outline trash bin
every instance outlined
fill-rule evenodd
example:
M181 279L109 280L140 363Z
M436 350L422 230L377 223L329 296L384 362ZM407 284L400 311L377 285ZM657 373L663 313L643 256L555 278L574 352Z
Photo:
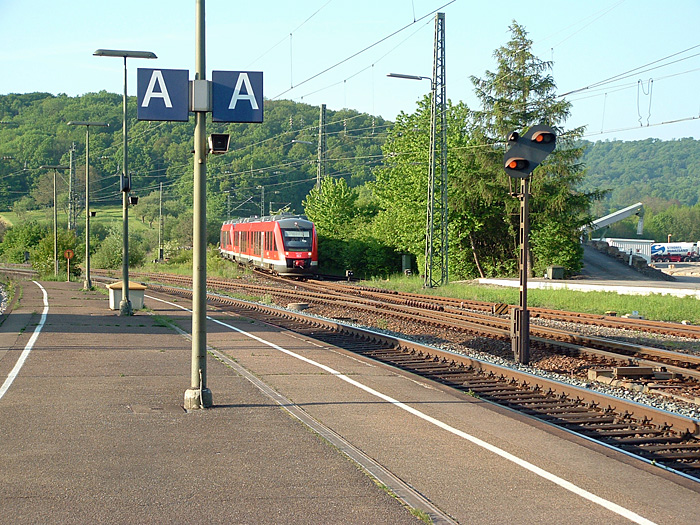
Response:
M144 294L147 287L142 284L129 281L129 299L133 310L143 309L144 305ZM117 281L106 286L109 291L109 308L112 310L119 310L122 299L122 293L123 281Z
M547 279L564 279L564 267L556 265L551 265L547 267Z

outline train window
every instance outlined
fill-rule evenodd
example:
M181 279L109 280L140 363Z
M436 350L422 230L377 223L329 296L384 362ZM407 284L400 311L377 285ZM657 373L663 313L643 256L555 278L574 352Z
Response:
M261 232L254 232L253 235L253 254L256 255L260 255L261 253L261 247L262 249L261 243L262 239Z
M312 249L312 243L311 230L293 229L282 229L283 239L284 246L286 250L309 251Z

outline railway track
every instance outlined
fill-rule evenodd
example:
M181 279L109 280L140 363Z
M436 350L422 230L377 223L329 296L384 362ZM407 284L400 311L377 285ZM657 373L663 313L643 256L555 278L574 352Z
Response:
M700 339L700 326L642 319L618 317L614 311L607 315L572 312L533 307L529 307L531 319L539 318L619 329L625 329L665 335L672 335ZM492 313L497 304L492 302L476 301L458 299L431 295L407 293L384 289L349 285L340 283L318 283L309 281L300 283L299 286L317 290L322 289L335 290L342 293L359 294L369 297L382 298L386 301L398 304L429 304L433 309L441 307L448 312L450 309L480 311L486 313ZM508 311L516 305L504 305Z
M463 307L446 306L446 303L456 304L457 300L441 297L435 302L426 302L431 296L414 296L410 294L387 293L381 290L330 283L325 284L294 281L278 278L271 278L280 286L274 287L266 284L209 278L206 283L209 289L238 293L244 292L261 296L275 296L277 303L292 302L299 304L308 303L346 312L362 312L365 316L390 318L403 327L418 326L429 326L440 330L507 342L511 337L510 319L487 312L486 303L479 303L477 311ZM631 374L635 380L659 386L661 378L676 391L687 390L690 400L700 397L700 355L673 351L648 345L631 343L609 338L579 334L573 331L537 325L533 323L531 327L531 348L546 353L554 352L563 355L591 361L591 367L613 369L612 373L624 379ZM147 273L133 273L134 278L150 281L178 284L186 288L191 286L191 278L187 276ZM578 318L579 314L567 312L556 312L555 321L566 315L569 320ZM113 272L94 269L94 276L110 276ZM665 323L679 328L686 325Z
M438 302L426 302L429 296L414 298L407 294L399 301L386 301L399 295L332 283L327 292L322 284L275 279L281 286L273 288L263 284L253 284L212 278L207 280L209 289L236 293L242 290L261 295L274 295L279 303L289 302L318 304L348 312L359 311L371 316L388 316L405 325L415 324L477 336L483 336L509 342L511 335L510 319L488 313L484 306L477 311L447 306ZM556 352L568 356L591 360L594 366L620 369L634 367L652 370L647 374L650 382L658 383L658 377L662 374L671 374L689 381L688 388L697 389L700 398L700 355L682 353L652 346L626 342L609 338L578 334L570 330L542 326L532 323L531 328L531 347L546 352ZM186 287L190 286L191 280L188 276L149 274L134 274L139 277L147 280L171 282ZM569 322L578 317L577 313L565 313ZM563 315L556 315L554 320L559 320ZM664 370L653 370L660 367Z

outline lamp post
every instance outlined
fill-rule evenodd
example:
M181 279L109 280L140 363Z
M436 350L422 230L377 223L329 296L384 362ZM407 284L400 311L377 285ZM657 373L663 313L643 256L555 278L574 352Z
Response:
M128 138L127 123L127 58L135 58L154 59L158 57L151 51L130 51L120 50L98 49L92 55L96 56L119 57L123 58L123 169L121 183L123 218L123 243L122 266L122 298L120 304L120 316L132 316L133 312L129 296L129 268L128 259L129 255L128 238L128 212L129 200L128 195L131 189L131 182L128 167L128 155L127 142Z
M89 131L90 127L107 127L110 125L105 122L83 121L69 121L66 125L82 126L86 126L86 155L85 178L85 212L86 216L85 229L85 271L84 290L90 290L92 286L90 275L90 254L89 250L90 220L91 213L89 207Z
M431 110L431 130L429 154L429 183L427 204L426 237L424 275L424 287L433 287L433 279L432 275L433 265L433 234L434 226L433 213L435 188L434 188L436 157L435 159L436 133L435 112ZM389 73L386 77L413 80L429 80L431 84L431 97L434 102L436 95L436 84L431 77L424 76L394 73ZM446 253L446 246L441 247Z
M70 166L56 165L42 165L39 169L53 169L53 223L54 245L54 275L58 277L58 252L57 229L57 170L63 170L70 169Z

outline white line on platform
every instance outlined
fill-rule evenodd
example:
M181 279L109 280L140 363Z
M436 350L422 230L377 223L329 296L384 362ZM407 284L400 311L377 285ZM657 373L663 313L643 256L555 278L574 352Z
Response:
M635 523L647 525L655 525L653 522L637 514L632 511L594 494L566 480L504 450L467 433L453 427L389 396L375 390L327 366L300 355L231 325L207 316L209 320L239 333L288 355L321 369L338 378L360 389L455 435L473 443L565 489L605 508ZM183 306L150 296L148 298L179 308L186 311L191 311Z
M1 387L0 388L0 399L5 395L27 359L44 325L49 310L48 297L46 290L37 281L32 281L42 290L44 307L40 321L18 360Z

